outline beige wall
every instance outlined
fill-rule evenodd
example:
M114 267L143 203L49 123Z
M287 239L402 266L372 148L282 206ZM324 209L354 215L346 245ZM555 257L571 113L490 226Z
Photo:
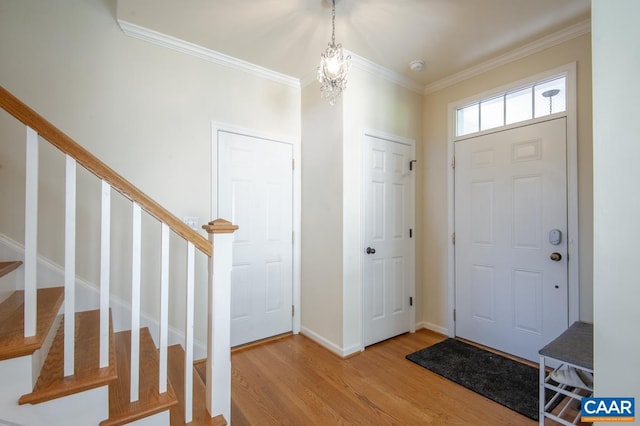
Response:
M447 177L450 161L447 154L448 144L449 104L575 61L577 62L578 148L578 188L580 272L580 318L589 322L593 319L592 260L593 240L592 189L591 50L590 35L588 34L497 68L425 96L424 101L424 150L420 159L425 168L424 173L422 207L424 211L423 237L422 241L423 285L420 306L422 310L420 320L428 327L444 330L448 327L448 318L446 310L448 303L448 249L450 238L447 230L448 212Z
M342 276L342 229L343 206L341 202L343 192L342 123L342 102L331 107L324 99L320 99L318 85L314 83L302 88L302 240L301 256L302 260L301 295L301 326L302 332L317 339L322 339L324 344L336 350L342 346L343 303L342 292L343 283Z
M362 149L364 130L373 130L415 140L418 145L421 138L422 96L354 65L349 73L349 86L343 98L333 107L319 97L319 85L314 82L303 89L302 115L303 119L303 197L302 220L303 224L302 275L302 330L324 339L324 344L343 356L357 351L362 347L361 324L361 249Z
M638 221L640 217L640 198L638 194L640 146L639 142L640 124L637 115L637 107L640 96L640 85L636 84L640 64L640 29L636 18L640 15L640 3L635 0L623 0L617 1L593 0L593 21L594 159L594 341L595 395L599 397L636 397L636 425L638 421L638 403L640 399L640 370L637 363L640 358L640 342L638 335L640 289L638 275L640 228Z
M124 35L117 25L113 8L115 1L89 0L3 1L0 9L0 84L25 102L177 216L198 216L202 224L211 219L211 122L215 121L297 140L300 136L300 89L209 62ZM0 142L0 199L4 200L0 212L0 232L19 242L23 240L23 195L20 190L24 177L24 128L6 124L8 120L3 111ZM59 263L63 261L63 194L61 186L52 179L64 176L64 157L42 144L41 169L39 253ZM99 183L85 172L79 172L78 237L77 271L80 276L93 283L98 282L99 222ZM112 284L115 295L125 301L129 299L130 265L130 207L118 196L113 197ZM159 225L145 219L143 232L147 235L143 247L143 309L152 314L155 309L159 254L153 243L159 239ZM185 246L174 237L175 258L172 264L172 281L177 289L183 289ZM198 309L201 315L207 298L202 295L206 281L206 263L203 255L197 259ZM176 324L182 323L181 303L175 303L171 320ZM174 300L184 300L181 291L171 295Z
M422 134L422 95L393 83L354 65L350 72L348 89L344 99L344 162L343 203L344 207L343 226L343 259L344 335L343 348L350 353L358 350L362 344L362 311L361 307L362 297L362 269L361 258L363 254L362 239L362 207L361 203L363 196L362 173L362 165L365 130L380 132L416 141L416 153L420 153ZM416 180L416 199L420 198L420 175L417 171ZM420 286L420 275L416 273L416 289ZM416 247L420 247L420 234L416 234ZM417 208L416 217L421 216L421 209Z

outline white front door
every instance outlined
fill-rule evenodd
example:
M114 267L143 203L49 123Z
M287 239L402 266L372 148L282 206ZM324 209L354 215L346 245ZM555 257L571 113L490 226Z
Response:
M412 216L414 178L409 169L412 158L412 146L366 135L365 140L364 171L364 223L363 270L363 319L364 345L370 345L408 331L411 329L412 268L413 245L411 239L413 215Z
M455 273L456 335L487 346L534 361L538 361L538 350L568 327L567 212L566 149L566 118L562 118L455 142Z
M229 132L218 132L218 208L220 217L228 218L240 227L235 234L233 249L233 262L231 282L231 345L235 346L292 331L292 266L293 198L292 145Z

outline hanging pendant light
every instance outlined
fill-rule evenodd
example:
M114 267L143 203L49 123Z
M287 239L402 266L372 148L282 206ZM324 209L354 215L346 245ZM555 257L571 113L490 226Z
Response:
M321 96L329 101L330 105L334 105L346 88L347 82L347 76L350 66L351 57L343 55L342 44L335 44L335 0L332 0L332 38L327 48L321 55L321 61L317 71L317 78L321 85Z

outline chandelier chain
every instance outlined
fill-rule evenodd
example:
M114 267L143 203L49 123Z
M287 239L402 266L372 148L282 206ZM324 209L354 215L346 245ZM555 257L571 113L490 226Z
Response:
M335 4L335 0L332 0L332 45L335 46Z

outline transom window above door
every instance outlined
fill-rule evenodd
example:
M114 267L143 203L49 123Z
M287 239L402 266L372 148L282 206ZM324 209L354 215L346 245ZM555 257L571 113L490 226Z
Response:
M566 96L567 76L558 77L515 89L483 99L456 109L456 133L457 137L509 125L566 111L567 98Z

